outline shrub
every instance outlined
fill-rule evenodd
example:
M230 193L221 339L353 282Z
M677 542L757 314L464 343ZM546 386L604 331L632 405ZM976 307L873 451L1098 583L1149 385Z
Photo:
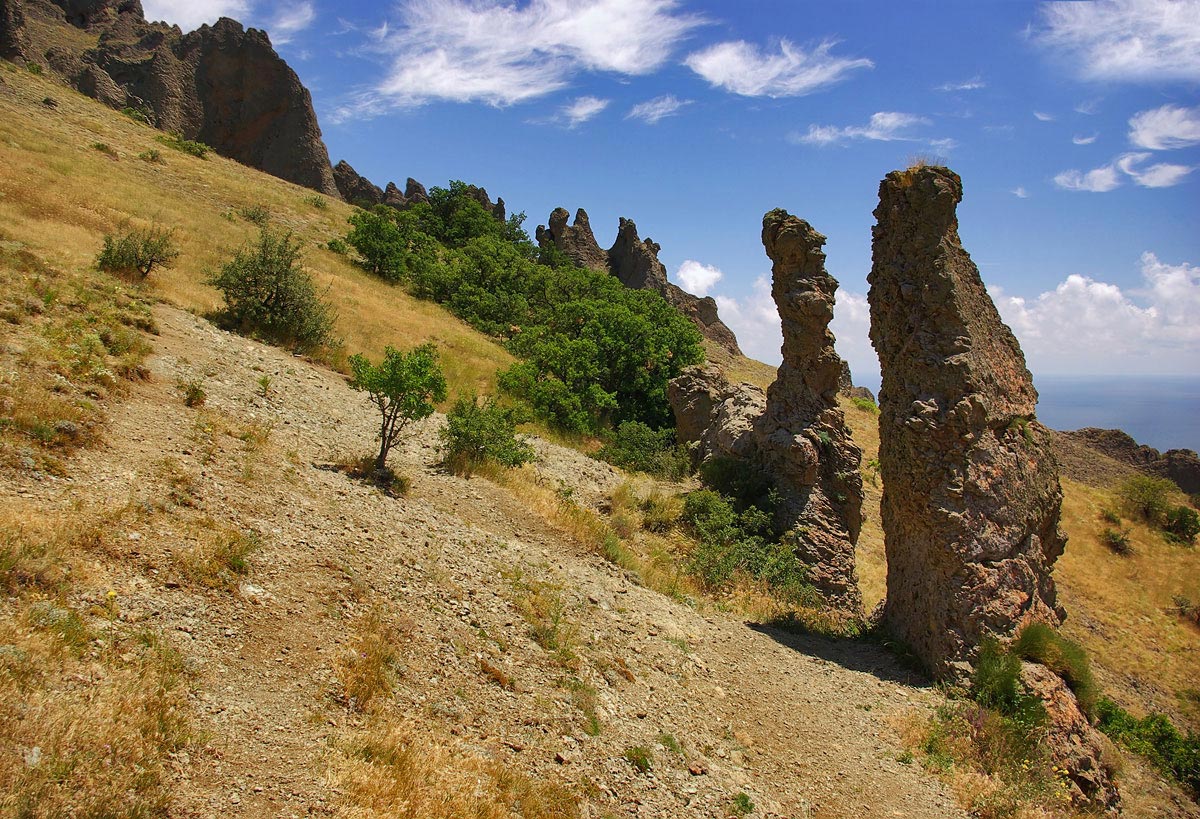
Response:
M43 67L39 64L31 61L25 63L26 70L30 73L39 76L43 74Z
M1153 713L1139 720L1107 698L1101 698L1096 705L1098 728L1127 748L1146 757L1164 773L1189 787L1195 792L1200 792L1200 736L1189 732L1185 737L1164 715Z
M135 276L142 280L146 279L155 267L171 268L181 253L174 244L174 230L156 226L143 229L135 229L119 236L105 234L103 247L96 261L96 265L100 270L116 275L128 277Z
M323 196L319 194L315 194L308 197L305 201L313 207L319 210L324 210L328 208L328 200Z
M123 107L120 112L127 117L144 125L152 125L150 116L145 110L129 107Z
M739 792L732 798L731 809L735 816L746 816L752 814L755 810L755 805L749 796L744 792Z
M156 149L148 149L138 154L138 158L144 161L154 164L165 164L165 162L160 151Z
M859 410L872 414L879 414L879 409L876 403L871 399L864 397L851 397L851 404Z
M1047 624L1034 622L1028 625L1020 632L1011 649L1014 654L1021 658L1039 663L1058 674L1075 694L1084 713L1090 716L1094 711L1098 695L1097 689L1088 658L1083 648L1076 643L1063 637Z
M341 239L336 238L328 241L326 247L328 250L339 255L345 256L349 253L350 247Z
M188 140L177 134L156 136L157 141L173 149L200 159L205 159L207 155L213 148L199 141Z
M619 424L616 430L608 435L606 443L593 457L630 471L638 471L672 480L682 479L690 472L690 457L686 449L677 444L673 429L654 430L640 421L626 421Z
M1182 505L1173 507L1166 513L1163 528L1170 539L1183 543L1193 544L1200 531L1200 514L1195 509Z
M775 502L772 493L773 485L770 477L765 471L746 460L724 457L716 457L705 462L700 469L701 477L705 485L732 499L735 507L741 509L750 506L756 506L766 511L773 511Z
M1102 544L1106 546L1115 553L1124 556L1129 556L1135 553L1129 538L1130 530L1126 529L1117 530L1112 528L1107 527L1101 531L1099 538Z
M631 746L624 751L623 756L639 773L648 773L652 768L652 759L651 752L645 746Z
M1200 604L1195 603L1188 597L1184 595L1173 595L1174 612L1180 617L1200 627Z
M438 363L437 351L432 344L424 344L405 354L391 347L385 348L383 360L377 365L371 363L364 355L356 354L348 359L353 372L349 385L354 389L366 392L381 414L379 437L380 448L374 464L377 471L385 471L387 455L409 423L429 417L434 412L434 403L446 400L446 381Z
M1157 524L1164 519L1169 509L1169 497L1177 488L1171 480L1143 475L1138 475L1129 478L1119 486L1118 494L1129 509L1148 523Z
M115 160L120 158L116 150L106 143L101 142L97 142L90 145L93 149Z
M238 215L243 219L262 228L266 227L270 220L270 212L265 206L259 205L245 206L238 209Z
M420 230L417 217L414 213L380 205L369 211L358 211L348 218L353 228L345 238L345 244L354 248L361 258L362 266L370 272L390 282L422 275L428 266L436 263L433 239Z
M519 420L514 410L502 407L490 396L481 403L473 393L458 398L446 418L446 423L439 431L446 466L456 474L470 476L475 469L485 463L495 463L508 468L517 467L534 459L534 450L525 440L516 438L515 429Z
M189 407L199 407L204 405L206 401L207 395L202 383L196 379L191 381L183 382L179 384L180 391L184 398L185 405Z
M1118 525L1123 521L1118 511L1110 507L1103 507L1100 513L1101 519L1105 522L1114 525Z
M271 341L305 352L339 344L333 333L336 315L332 307L318 295L314 281L300 266L300 243L290 232L281 234L263 228L257 241L241 249L209 282L223 293L226 305L224 318L228 324L245 333L256 333Z
M1047 714L1044 706L1038 698L1025 691L1020 682L1021 659L1017 655L1007 650L995 640L987 640L981 646L971 683L971 697L980 705L994 710L1030 732L1046 722Z

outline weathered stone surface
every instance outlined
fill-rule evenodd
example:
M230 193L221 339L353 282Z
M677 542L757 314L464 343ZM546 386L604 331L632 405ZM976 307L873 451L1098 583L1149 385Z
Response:
M420 183L410 177L406 180L405 198L410 204L425 203L430 202L426 188Z
M383 195L382 203L391 207L398 209L403 209L407 207L409 203L394 182L389 182L384 190Z
M1057 626L1065 615L1058 605L1051 570L1066 542L1058 527L1062 495L1048 431L1035 420L1037 395L1017 341L1000 318L957 234L956 207L962 196L961 179L945 167L922 167L889 174L881 183L873 237L873 266L870 277L871 338L882 364L880 470L884 485L882 512L888 568L885 626L911 648L938 678L963 678L984 637L1010 635L1027 621L1038 620Z
M1048 717L1044 741L1056 765L1067 773L1065 781L1074 807L1091 812L1116 811L1120 800L1119 792L1113 778L1117 755L1108 739L1094 729L1080 709L1076 697L1058 675L1041 664L1023 663L1020 675L1022 686L1045 705Z
M608 255L598 244L592 231L587 213L582 207L576 211L574 225L568 225L569 213L564 207L555 209L550 215L547 226L538 226L534 235L540 247L554 246L572 262L581 267L599 271L608 271Z
M354 168L344 160L340 160L333 169L333 177L338 191L344 200L352 204L367 206L371 206L382 203L384 199L384 191L356 172Z
M46 55L47 63L77 89L115 107L130 107L146 111L155 126L212 146L218 153L274 175L330 195L338 194L309 93L286 62L274 51L266 34L226 18L185 35L177 26L147 22L137 0L4 0L4 5L23 10L26 18L38 24L25 26L35 52ZM77 27L96 35L96 47L84 50L72 44L83 40L55 35L55 28Z
M873 402L875 401L875 396L868 388L854 385L850 368L848 362L842 360L842 369L839 378L838 390L840 394L852 398L864 398Z
M759 459L773 478L779 497L777 525L789 534L799 560L808 567L808 579L834 606L855 612L861 611L861 596L857 585L854 552L861 525L862 482L860 472L861 452L852 441L837 401L842 362L834 349L834 337L827 327L832 319L837 283L825 270L824 237L804 221L778 209L765 214L761 241L773 264L772 294L781 317L783 334L782 361L776 379L768 390L765 410L754 426Z
M1187 449L1174 449L1161 453L1156 449L1139 443L1122 430L1093 428L1089 427L1060 434L1118 461L1128 464L1148 474L1173 480L1188 495L1200 493L1200 459L1194 451Z
M694 445L694 458L699 463L714 457L753 458L755 451L754 425L766 406L766 394L759 388L749 384L732 385L716 367L707 365L687 368L668 384L668 398L676 420L676 435L681 443Z
M0 58L12 61L23 60L27 57L30 44L22 3L18 0L0 0Z

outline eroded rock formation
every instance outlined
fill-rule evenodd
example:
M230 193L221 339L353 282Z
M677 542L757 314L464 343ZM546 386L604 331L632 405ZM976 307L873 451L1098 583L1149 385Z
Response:
M1190 495L1200 493L1200 459L1195 451L1187 449L1174 449L1163 452L1139 443L1124 431L1117 429L1083 428L1072 432L1065 432L1060 434L1123 463L1128 464L1148 474L1169 479L1175 482L1183 492Z
M698 463L716 457L729 457L739 459L753 459L756 453L755 425L766 407L766 395L760 388L746 383L732 385L716 366L706 365L687 368L668 384L668 398L676 420L676 435L680 442L695 446L694 457Z
M861 525L862 482L860 473L861 451L853 443L837 401L843 362L834 350L834 337L827 327L832 319L837 283L825 270L824 237L804 221L778 209L765 214L761 241L773 264L772 294L781 317L783 334L782 363L767 393L765 410L754 425L758 457L771 476L779 494L778 527L788 533L799 560L809 568L808 580L832 603L843 609L858 612L862 604L855 571L854 551Z
M839 378L839 393L850 398L864 398L873 402L875 401L875 396L868 388L854 385L849 363L844 360L842 362L842 369Z
M24 60L30 44L23 9L20 0L0 0L0 58L12 61Z
M384 191L356 172L354 168L344 160L340 160L333 169L333 176L338 191L343 199L352 204L369 207L382 203L384 199Z
M577 265L594 270L608 270L629 288L656 291L693 322L704 337L714 341L732 355L741 355L735 335L719 318L715 300L710 297L701 298L686 292L668 280L665 267L658 258L660 246L650 239L640 240L635 222L625 218L620 218L617 239L606 253L596 242L587 214L582 208L577 211L574 225L568 225L569 211L557 207L550 215L549 226L538 226L535 235L540 247L554 246Z
M156 127L211 145L218 153L279 177L333 196L338 194L309 93L286 62L274 51L266 34L226 18L185 35L178 27L145 21L139 0L3 0L6 31L9 21L20 21L20 30L0 39L27 42L25 58L46 64L82 92L115 107L143 110ZM75 48L87 38L60 36L62 27L82 28L95 37L95 48Z
M880 184L870 277L871 338L882 364L879 470L884 484L882 510L888 568L884 624L940 678L964 679L980 643L990 635L1004 639L1032 619L1057 626L1064 614L1057 604L1051 569L1066 544L1058 525L1062 495L1048 431L1035 419L1037 395L1016 338L1003 323L957 233L956 207L962 196L961 179L945 167L920 167L890 174Z

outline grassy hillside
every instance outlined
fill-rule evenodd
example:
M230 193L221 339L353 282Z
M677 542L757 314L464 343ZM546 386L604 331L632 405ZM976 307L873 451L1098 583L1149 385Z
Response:
M155 272L150 287L155 296L202 314L220 306L219 294L204 281L258 230L238 213L244 209L265 208L273 225L293 231L305 242L304 265L327 291L340 316L336 330L345 340L347 351L378 355L386 344L404 348L434 340L442 351L451 395L471 388L483 393L494 392L495 372L513 362L506 350L435 305L411 298L402 290L377 280L323 247L328 240L345 234L352 207L210 153L202 160L159 143L160 132L116 114L110 109L50 81L3 62L0 77L0 168L0 240L19 243L49 263L68 269L91 266L106 234L128 225L159 224L174 229L182 254L175 268ZM158 151L160 162L138 158L147 151Z

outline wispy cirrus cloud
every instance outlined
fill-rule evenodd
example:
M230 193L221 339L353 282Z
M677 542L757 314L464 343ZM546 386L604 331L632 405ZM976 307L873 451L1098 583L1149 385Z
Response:
M212 24L222 17L230 17L245 22L251 11L252 3L248 0L194 0L184 3L173 0L144 0L143 6L146 18L153 21L162 21L180 26L185 32L194 30L204 24Z
M310 27L317 17L314 2L300 2L286 5L279 12L272 22L268 24L267 30L273 42L277 45L288 44L296 34Z
M1136 146L1152 150L1164 150L1184 148L1200 144L1200 106L1190 108L1173 105L1165 105L1159 108L1139 112L1129 120L1130 129L1129 140Z
M1038 24L1031 30L1034 41L1071 60L1086 79L1123 81L1200 80L1200 0L1094 0L1090 2L1048 2L1041 7Z
M705 22L701 16L679 12L679 0L534 0L522 6L499 0L408 0L400 5L398 25L385 24L376 38L376 47L391 56L391 67L375 86L340 113L372 113L391 107L414 107L436 100L483 103L501 107L528 101L563 89L578 72L606 72L629 76L646 74L660 68L689 33Z
M1098 193L1107 192L1115 189L1121 185L1121 181L1116 164L1110 164L1084 172L1073 169L1061 172L1053 178L1054 183L1060 188L1071 191L1078 191Z
M824 146L843 143L856 140L891 141L916 141L920 138L911 133L914 128L931 124L931 120L918 115L900 112L878 112L872 115L865 126L854 126L810 125L807 132L803 134L796 133L789 135L789 140L795 143Z
M678 114L680 110L690 104L692 100L681 100L672 95L663 95L635 105L630 110L625 119L639 119L649 125L653 125L665 118Z
M1121 186L1123 177L1127 177L1140 187L1153 188L1166 188L1182 183L1197 167L1167 163L1158 163L1146 166L1142 164L1153 155L1148 152L1128 152L1120 155L1108 164L1085 172L1073 169L1061 172L1054 177L1053 181L1059 187L1066 190L1102 193L1111 191Z
M590 120L607 108L611 101L607 99L598 98L593 96L584 96L576 99L561 109L560 115L569 128L574 128Z
M1042 122L1050 122L1055 120L1055 117L1051 114L1035 110L1032 115L1038 120Z
M1013 195L1020 199L1026 199L1030 197L1026 189L1022 186L1018 186L1010 191Z
M1091 134L1093 135L1087 136L1074 135L1072 139L1073 144L1081 146L1093 144L1098 139L1098 134Z
M742 96L771 98L804 96L844 80L856 70L873 68L874 64L870 59L834 56L831 51L838 44L836 40L825 40L808 49L798 46L785 38L778 42L778 52L761 49L756 45L741 40L718 43L689 55L684 64L712 85Z
M980 75L976 75L968 80L957 82L948 82L935 87L934 90L947 93L979 90L987 87L987 84Z

